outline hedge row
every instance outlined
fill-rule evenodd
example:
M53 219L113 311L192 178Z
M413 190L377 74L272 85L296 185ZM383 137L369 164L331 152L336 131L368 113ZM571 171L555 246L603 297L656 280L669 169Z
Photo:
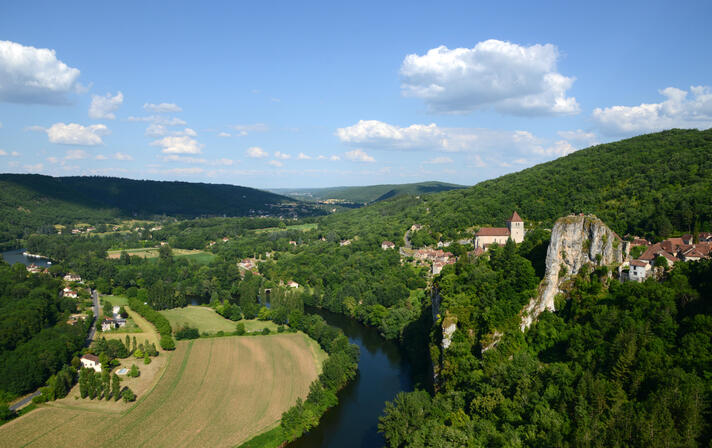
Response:
M160 342L161 347L165 350L175 350L175 342L172 335L172 330L169 321L162 315L148 305L135 298L129 298L128 302L130 308L138 313L154 325L161 337Z

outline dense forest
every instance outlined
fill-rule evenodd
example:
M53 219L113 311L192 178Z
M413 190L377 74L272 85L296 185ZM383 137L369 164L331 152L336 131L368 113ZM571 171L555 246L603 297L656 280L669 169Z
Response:
M562 307L556 313L545 312L526 334L513 328L496 348L482 353L478 336L492 328L490 323L505 319L522 306L518 289L528 288L529 276L523 262L519 280L504 281L497 274L509 263L518 263L516 254L497 253L473 266L446 267L439 281L447 312L459 319L450 347L442 354L439 392L432 396L425 392L401 393L386 408L378 426L392 447L535 446L641 447L708 446L712 433L710 403L712 393L712 261L676 264L662 282L624 283L609 280L606 269L582 270ZM433 332L433 344L439 344L441 335Z
M88 330L88 324L70 325L66 323L68 316L77 310L77 300L59 297L62 282L47 275L34 275L27 272L24 265L18 264L12 266L0 261L0 402L5 401L12 397L33 391L44 383L52 375L60 371L83 346Z
M256 216L265 215L295 217L324 214L314 206L268 192L240 186L212 184L139 180L105 177L53 177L41 175L0 174L0 212L4 218L0 221L0 248L18 247L18 240L34 233L55 233L55 225L73 225L77 223L97 224L115 222L122 218L151 218L159 216L168 216L186 218L204 216Z

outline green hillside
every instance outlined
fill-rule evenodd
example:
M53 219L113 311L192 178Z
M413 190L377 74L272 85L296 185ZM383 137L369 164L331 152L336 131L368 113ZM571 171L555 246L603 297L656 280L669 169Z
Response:
M351 186L324 188L306 189L274 189L270 191L306 200L314 200L318 201L330 199L336 199L356 204L366 204L380 201L402 195L409 194L414 195L446 191L457 189L466 188L465 186L435 181L425 182L406 184L389 184L365 186Z
M700 230L712 231L712 129L704 131L692 130L670 130L583 149L564 157L517 172L479 183L473 187L449 191L419 198L405 197L379 202L369 207L327 217L334 225L346 231L362 225L383 231L390 229L403 231L414 222L429 225L432 230L453 238L461 230L477 225L502 225L515 209L526 222L536 221L549 226L557 217L576 212L594 213L621 235L628 233L644 234L650 232L662 236L677 232L689 232L697 226Z
M107 222L123 217L148 217L163 215L179 217L272 215L301 216L314 214L316 210L312 206L272 193L245 187L215 184L137 180L106 177L54 177L39 175L1 174L0 179L0 212L3 218L0 224L0 246L5 247L13 246L16 240L30 233L50 231L54 224L70 224L80 222L98 223Z

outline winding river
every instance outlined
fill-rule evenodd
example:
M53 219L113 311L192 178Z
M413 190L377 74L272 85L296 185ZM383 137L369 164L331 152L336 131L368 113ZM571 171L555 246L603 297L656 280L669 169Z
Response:
M329 324L341 328L352 343L358 345L360 349L359 373L356 379L339 393L339 404L325 413L318 426L300 439L288 446L292 448L337 447L341 448L354 447L380 447L385 445L385 440L377 431L378 418L382 413L386 401L392 401L399 391L413 391L413 380L414 372L403 350L395 343L380 336L377 330L363 326L356 321L345 316L314 308L308 308L304 311L321 315Z

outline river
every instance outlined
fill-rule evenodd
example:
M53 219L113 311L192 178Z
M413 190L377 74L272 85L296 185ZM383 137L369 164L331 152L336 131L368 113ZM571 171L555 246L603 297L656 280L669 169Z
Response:
M2 252L1 254L4 261L11 265L17 263L21 263L27 266L34 264L41 267L49 267L51 264L50 260L46 258L31 258L22 254L27 249L17 249Z
M359 373L356 379L348 385L338 394L339 404L325 413L318 426L300 439L287 446L292 448L337 447L342 448L355 447L381 447L385 445L385 439L377 431L378 418L382 413L386 401L392 401L399 391L413 391L414 373L403 350L395 343L380 336L377 330L363 326L355 320L342 315L309 307L305 311L321 315L329 324L341 328L352 343L358 345L360 349Z

